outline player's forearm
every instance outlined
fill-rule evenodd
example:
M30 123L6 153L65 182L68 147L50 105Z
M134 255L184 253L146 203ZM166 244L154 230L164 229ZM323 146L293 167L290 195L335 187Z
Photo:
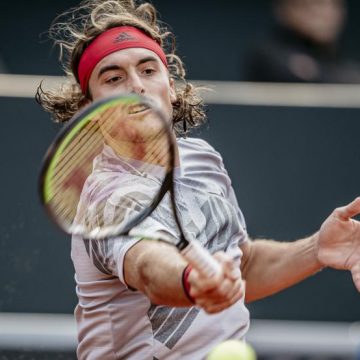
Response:
M322 267L317 258L317 234L310 237L293 242L281 242L269 240L255 240L251 242L249 253L242 267L243 276L246 281L246 301L250 302L271 295L297 283L319 271Z
M186 296L182 284L182 274L184 269L187 264L174 247L163 243L145 240L138 243L131 249L128 252L125 258L125 280L128 285L142 292L149 298L152 303L173 306L189 306L191 303Z

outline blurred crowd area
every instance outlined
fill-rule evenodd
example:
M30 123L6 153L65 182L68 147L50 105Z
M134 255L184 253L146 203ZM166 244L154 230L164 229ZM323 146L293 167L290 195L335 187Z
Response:
M357 45L360 32L357 19L360 12L360 4L355 0L246 0L240 1L230 0L220 3L214 0L200 0L195 3L189 0L183 0L179 6L174 7L172 2L164 0L152 0L160 14L160 19L170 26L177 39L179 53L187 65L188 77L192 79L272 82L356 83L360 82L360 50ZM58 62L59 52L48 39L46 33L54 17L69 8L78 4L78 0L63 0L59 2L45 2L41 0L36 0L32 2L8 3L0 15L0 72L5 73L58 75L62 73Z
M360 64L352 58L345 55L342 50L343 30L346 25L348 12L346 0L274 0L273 8L274 25L269 32L268 37L256 45L249 53L246 60L245 79L251 81L288 82L342 83L358 83L360 79Z

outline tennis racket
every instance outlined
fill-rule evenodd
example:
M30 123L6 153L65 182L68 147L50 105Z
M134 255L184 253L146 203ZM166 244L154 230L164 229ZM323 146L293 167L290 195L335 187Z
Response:
M135 95L123 95L102 99L93 103L77 114L60 132L46 153L40 173L39 184L41 202L54 222L67 233L77 235L90 240L97 240L122 235L128 235L146 239L165 241L176 246L186 260L203 275L212 276L220 272L220 265L199 242L186 240L177 211L174 187L174 168L177 163L176 150L176 140L171 123L148 99ZM165 198L170 202L174 219L180 236L156 235L148 234L146 230L137 230L137 226L152 213ZM103 160L104 151L110 152L120 164L115 171L108 170L103 175L96 166ZM106 176L114 176L116 188L107 188ZM91 180L104 176L104 185L97 188ZM145 186L146 191L140 192L137 187Z

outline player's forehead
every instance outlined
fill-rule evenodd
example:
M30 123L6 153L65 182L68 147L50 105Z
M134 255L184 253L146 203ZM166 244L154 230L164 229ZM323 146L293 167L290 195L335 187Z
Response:
M159 64L163 64L157 54L150 50L143 48L126 48L128 49L123 49L109 54L99 61L95 67L94 72L99 71L102 67L110 65L118 65L119 67L136 66L145 62L153 62Z

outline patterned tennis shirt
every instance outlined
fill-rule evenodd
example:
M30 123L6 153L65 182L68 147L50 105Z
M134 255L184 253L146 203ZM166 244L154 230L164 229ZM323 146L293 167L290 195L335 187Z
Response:
M154 305L143 293L129 289L124 280L123 268L125 254L139 239L124 236L98 241L89 241L73 235L71 254L75 269L76 290L79 302L75 310L78 333L78 359L101 359L152 360L157 359L176 360L203 360L212 347L224 340L232 338L242 339L249 328L249 313L242 299L221 313L209 315L196 306L183 308ZM212 253L221 250L227 252L239 265L241 257L240 245L247 240L246 225L221 157L208 143L201 139L187 138L178 140L180 167L175 169L175 190L180 218L186 237L191 240L200 242ZM114 153L111 148L105 147L103 153L95 160L92 174L87 181L81 200L80 206L90 209L97 198L102 197L109 199L109 205L106 209L106 217L111 217L112 209L121 206L116 202L120 198L119 175L125 165ZM172 215L169 199L165 197L153 213L142 222L138 227L154 233L161 231L177 236L177 228ZM134 173L127 185L146 199L153 191L151 181L144 181ZM121 189L125 188L122 182Z

